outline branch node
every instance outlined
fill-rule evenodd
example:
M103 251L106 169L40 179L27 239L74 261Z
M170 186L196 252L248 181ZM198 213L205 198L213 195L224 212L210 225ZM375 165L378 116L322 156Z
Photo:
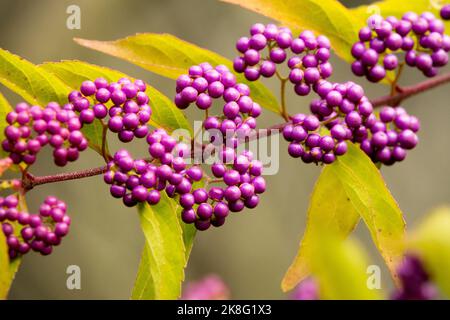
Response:
M28 172L25 172L22 178L22 182L21 184L24 191L28 191L34 188L35 176L32 174Z

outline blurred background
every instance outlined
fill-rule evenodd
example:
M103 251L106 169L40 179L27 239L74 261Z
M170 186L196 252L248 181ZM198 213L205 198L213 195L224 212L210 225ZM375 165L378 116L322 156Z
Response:
M234 43L240 36L247 35L249 27L256 22L266 23L270 20L235 6L212 0L95 0L57 0L0 0L0 47L24 57L35 63L68 59L77 59L117 69L131 76L143 79L172 98L174 91L174 81L157 76L126 62L82 47L73 42L72 37L102 40L112 40L143 32L171 33L190 42L217 52L231 59L235 56ZM27 195L30 209L34 213L46 195L51 194L66 200L74 223L70 234L51 256L45 257L34 254L27 255L12 287L10 298L18 299L128 299L134 282L144 241L135 209L126 208L112 196L99 176L77 181L40 186ZM219 274L229 286L234 299L283 299L287 296L281 292L280 282L297 251L300 238L304 230L309 196L321 168L313 165L305 165L287 155L287 143L281 142L280 169L277 175L267 177L268 189L257 209L235 214L223 227L198 234L187 270L187 280L196 279L208 273ZM409 227L414 226L427 211L440 204L450 202L450 155L448 135L450 115L448 86L439 88L405 102L408 111L421 119L420 145L408 155L407 160L395 166L381 169L386 182L403 211ZM347 64L334 57L333 62L335 71L331 81L353 80L364 85L369 98L388 93L383 85L371 85L364 79L353 77ZM372 263L382 266L383 289L390 290L390 278L363 224L359 224L355 235L364 244ZM102 165L102 158L87 150L76 163L69 165L64 169L70 171ZM73 3L81 7L81 30L66 29L66 8ZM61 171L52 164L48 149L31 171L38 175L52 174ZM81 290L66 289L67 265L78 265L81 269ZM295 98L293 90L288 90L289 111L297 113L307 111L310 98ZM280 121L274 114L266 112L260 117L259 126L264 127ZM412 83L423 79L416 70L407 70L403 78ZM13 105L20 99L1 86L1 89ZM132 152L139 154L146 151L142 144L132 144ZM360 1L342 1L347 7L368 3ZM110 136L111 149L116 150L120 145ZM268 85L278 92L277 87L269 80Z

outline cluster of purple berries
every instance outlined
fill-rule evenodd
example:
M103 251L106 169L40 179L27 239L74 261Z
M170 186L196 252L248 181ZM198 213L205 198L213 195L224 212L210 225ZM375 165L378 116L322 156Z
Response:
M289 77L290 82L294 84L294 89L297 94L303 96L307 95L310 91L312 86L320 80L325 79L331 76L333 70L331 65L328 61L330 57L330 42L327 37L321 35L317 37L310 31L304 31L296 38L294 38L290 29L272 24L265 25L258 23L252 26L250 30L251 37L241 37L236 44L236 49L242 54L234 60L234 68L236 72L243 73L248 81L254 81L258 79L262 76L268 78L273 76L277 71L277 64L281 64L287 60L287 64L290 70ZM263 51L268 48L268 55L263 57Z
M108 165L108 170L104 176L104 181L111 185L110 190L111 195L116 198L122 198L125 205L130 207L145 201L152 205L157 204L160 200L161 196L160 192L164 190L169 183L182 189L192 185L185 177L178 172L185 170L186 164L182 157L174 157L173 154L177 152L177 141L162 129L156 129L147 136L147 141L149 145L149 153L151 157L148 161L140 159L134 160L127 150L122 149L116 152L112 160ZM201 180L201 176L196 180Z
M170 180L166 190L167 194L171 197L179 196L179 202L182 207L182 220L186 223L193 223L198 230L206 230L212 225L217 227L223 225L229 212L238 212L246 208L255 208L259 202L259 194L263 193L266 187L265 182L261 175L263 166L260 162L254 159L249 151L245 151L240 154L235 153L240 141L245 140L256 128L256 118L261 114L261 107L251 99L249 86L236 82L236 77L226 66L220 65L214 68L208 63L203 63L191 67L187 75L181 75L177 80L175 103L180 109L184 109L194 102L200 110L207 110L212 106L213 100L223 98L224 103L221 116L209 116L203 121L203 126L210 134L210 142L221 147L218 152L219 160L211 166L212 175L216 178L214 182L224 186L215 186L208 189L193 187L193 183L201 180L204 175L202 168L195 166L178 170L174 168L176 172L175 177L182 176L181 184L177 184Z
M211 167L212 174L216 179L212 182L218 185L208 188L195 188L184 193L180 193L179 203L183 207L182 216L182 220L186 223L194 223L198 230L207 230L211 225L218 227L224 224L226 218L230 212L241 212L245 207L253 209L259 204L259 195L265 192L266 188L266 183L262 175L263 166L261 162L253 159L251 152L245 150L239 154L232 148L224 147L219 152L219 160L214 163ZM191 168L198 168L200 176L201 169L198 167Z
M407 150L413 149L418 144L418 138L416 134L420 128L419 120L414 116L408 115L404 108L383 107L378 118L373 111L373 106L365 95L362 87L352 82L341 84L322 80L314 89L320 98L312 101L310 105L311 115L298 114L291 117L291 121L283 130L283 137L290 143L288 151L293 158L300 158L306 163L320 163L329 164L335 161L337 156L345 154L347 150L347 141L359 143L362 150L375 162L380 162L386 165L391 165L398 161L405 160ZM324 126L328 130L329 134L320 133Z
M108 170L104 175L104 182L111 185L110 190L111 195L115 198L121 198L126 206L132 207L136 205L137 203L146 201L150 204L157 204L160 200L160 194L159 190L155 189L157 180L156 171L156 166L150 164L143 160L134 160L126 149L121 149L115 153L112 160L108 164Z
M170 198L177 198L182 208L182 220L186 223L194 223L198 230L206 230L212 225L217 227L223 225L229 213L242 211L244 207L253 208L259 204L259 195L266 190L265 179L261 176L263 167L259 161L253 160L250 152L244 152L237 156L235 149L224 147L219 153L220 160L211 166L212 173L216 179L213 183L223 183L223 187L216 186L208 189L195 187L195 183L201 181L205 175L202 168L196 165L188 166L187 159L191 155L187 145L179 143L162 129L157 129L147 136L150 158L145 160L134 160L126 150L119 150L108 165L108 170L104 176L105 182L111 185L110 190L113 197L122 198L125 205L132 206L145 201L152 205L157 204L161 196L160 192L165 191Z
M427 300L436 299L437 295L437 289L431 284L429 275L425 269L421 260L416 256L407 254L397 270L402 286L403 287L393 294L392 299L397 300Z
M322 163L329 164L334 162L337 156L344 155L347 151L347 145L346 141L356 141L367 133L366 126L369 121L374 118L373 109L372 105L364 94L362 87L352 82L342 83L333 83L323 80L313 87L320 98L312 101L310 105L311 115L298 114L291 117L290 124L284 127L283 132L283 137L290 143L288 151L291 156L296 158L300 158L306 163ZM329 130L329 134L320 133L324 126Z
M84 81L81 86L79 91L74 91L69 94L68 98L75 111L79 112L80 121L84 124L90 124L96 119L104 120L109 114L108 126L109 130L118 134L119 139L123 142L129 142L135 138L144 138L148 133L148 129L147 125L150 120L152 112L149 102L149 98L146 93L146 84L141 80L132 81L126 78L122 78L117 82L108 83L104 78L99 78L94 81ZM89 99L93 101L92 105Z
M297 114L292 116L289 124L284 127L283 132L283 136L286 141L290 142L288 149L289 155L295 158L301 158L304 163L320 163L331 164L336 160L336 156L345 154L347 150L347 145L344 140L340 141L335 139L329 135L321 135L318 131L321 125L319 119L314 115Z
M384 19L380 16L376 15L369 18L368 25L359 31L359 41L353 45L351 52L356 61L351 66L353 73L358 76L365 76L369 81L378 82L385 78L387 70L394 70L398 68L400 63L396 53L405 52L405 63L412 67L417 67L425 76L430 77L437 75L439 67L445 66L448 62L448 52L450 48L450 37L444 34L444 23L429 12L424 12L420 16L412 12L407 12L400 20L394 17L388 17Z
M417 145L418 141L417 133L420 128L420 121L414 116L409 115L404 108L400 107L395 108L387 106L382 108L379 114L379 119L374 118L370 118L366 124L367 130L358 142L360 142L361 149L376 162L380 162L386 165L391 165L396 162L404 160L408 150L412 149Z
M224 102L223 109L223 116L210 116L206 118L203 124L204 128L210 132L211 142L222 143L226 140L231 144L237 147L238 141L243 139L250 134L256 127L256 119L261 113L261 106L253 101L250 97L250 90L248 86L241 83L237 83L235 75L224 65L219 65L214 68L208 63L200 63L202 64L190 67L188 74L182 75L177 79L176 88L175 104L181 109L187 108L190 104L195 103L198 108L202 110L208 110L212 105L214 100L223 98ZM223 139L218 139L217 134L212 133L214 129L222 135Z
M11 259L27 253L31 250L41 253L43 255L48 255L52 252L53 248L61 243L62 238L68 234L71 222L70 218L66 213L67 208L64 202L52 196L47 197L44 202L40 207L39 214L30 214L26 212L19 212L18 207L18 200L15 195L11 195L4 198L0 197L0 222L2 226L2 230L5 236L9 250L9 255ZM20 230L16 234L14 228L20 226Z
M3 150L9 153L9 156L15 164L23 163L30 165L35 162L38 153L42 147L48 144L54 148L53 155L55 164L59 166L63 166L70 162L77 160L79 156L79 152L85 150L88 146L88 142L80 130L82 126L77 114L73 110L71 105L67 105L60 107L56 102L51 102L43 109L39 106L30 106L25 103L20 103L16 105L15 109L7 114L6 119L9 125L5 129L5 139L2 143Z

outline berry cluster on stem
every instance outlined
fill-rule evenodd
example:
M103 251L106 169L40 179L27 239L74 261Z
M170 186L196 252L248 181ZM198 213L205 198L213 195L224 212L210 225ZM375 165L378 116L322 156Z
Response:
M50 254L53 250L53 246L58 246L63 238L68 234L71 222L70 218L66 213L67 208L65 203L55 197L49 196L40 207L38 214L31 214L25 211L19 211L19 199L14 195L10 195L5 198L0 197L0 221L6 240L9 250L9 255L11 259L27 253L31 250L46 255Z
M435 77L438 73L438 69L448 64L448 52L450 48L450 37L444 34L445 30L444 23L429 12L424 12L420 16L412 12L407 12L400 20L394 17L388 17L384 20L380 15L375 15L369 18L367 27L362 28L359 32L359 41L353 45L351 52L356 61L352 65L352 72L358 76L365 76L369 81L378 82L386 77L387 71L398 70L397 78L389 80L395 83L404 65L418 68L426 77ZM404 52L404 61L399 61L399 54Z

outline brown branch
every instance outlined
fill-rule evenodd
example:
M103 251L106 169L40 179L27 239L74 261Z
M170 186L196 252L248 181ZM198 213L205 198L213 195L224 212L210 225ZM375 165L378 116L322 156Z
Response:
M107 166L103 166L101 167L93 168L89 169L66 173L44 176L35 176L30 173L25 173L22 179L22 185L23 189L27 191L30 190L36 186L44 184L64 181L73 180L99 175L105 173L107 170Z
M447 73L436 77L419 83L411 86L403 87L400 92L392 96L385 96L381 97L371 100L373 106L378 107L386 105L397 105L406 99L418 94L429 90L444 84L450 82L450 73Z

